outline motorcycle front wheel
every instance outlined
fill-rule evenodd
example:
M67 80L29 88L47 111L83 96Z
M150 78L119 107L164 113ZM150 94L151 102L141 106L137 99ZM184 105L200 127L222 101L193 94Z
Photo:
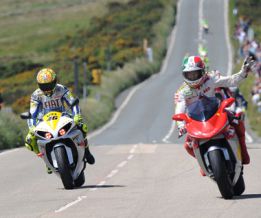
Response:
M241 195L245 190L245 185L243 175L241 174L237 182L234 187L234 194L237 196Z
M224 199L230 199L233 197L234 193L234 191L231 178L230 177L228 170L225 163L225 159L221 150L214 150L209 153L209 161L212 169L213 175L214 173L214 178L218 186L219 190L221 194Z
M85 176L83 170L80 175L78 177L74 182L75 187L80 187L84 184L85 180Z
M71 172L67 155L65 148L62 146L61 146L54 148L54 150L55 156L57 161L58 169L63 185L65 189L73 189L73 179L71 173Z

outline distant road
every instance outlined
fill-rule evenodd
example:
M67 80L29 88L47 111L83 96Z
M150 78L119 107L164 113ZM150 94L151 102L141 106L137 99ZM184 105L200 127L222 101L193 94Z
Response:
M261 217L260 203L261 199L261 146L255 140L250 146L251 165L245 167L245 174L246 190L243 195L232 200L225 200L221 198L217 186L207 178L201 177L196 161L187 154L183 147L183 138L178 140L176 131L173 127L171 119L173 111L173 94L182 82L181 65L183 56L187 53L196 54L199 41L204 39L208 48L212 68L218 69L226 75L229 67L228 61L229 57L225 27L225 0L180 0L177 23L175 30L171 36L168 56L161 72L139 85L133 88L125 95L120 108L110 123L90 135L90 141L97 163L93 166L87 166L86 173L86 183L82 188L74 190L63 190L61 181L53 175L47 175L42 161L23 148L0 153L0 217L61 217L65 218L78 217L103 218L172 218L181 217L206 218L210 217L227 218ZM199 31L199 18L203 16L207 18L210 28L210 35L204 36Z

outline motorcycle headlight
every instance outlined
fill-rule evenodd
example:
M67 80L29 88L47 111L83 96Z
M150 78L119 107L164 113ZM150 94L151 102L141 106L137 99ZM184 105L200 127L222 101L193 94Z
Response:
M63 127L60 129L58 133L59 133L59 136L62 136L66 134L71 127L72 125L72 123L69 123L67 124Z
M51 139L53 137L51 133L47 132L45 134L45 138L47 139Z
M63 127L62 129L59 130L59 136L61 136L65 135L66 131Z
M50 132L40 131L35 132L40 136L44 138L49 139L53 138L53 136Z

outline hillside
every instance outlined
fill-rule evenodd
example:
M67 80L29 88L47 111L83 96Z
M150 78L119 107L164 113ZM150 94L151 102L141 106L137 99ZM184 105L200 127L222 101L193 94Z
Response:
M9 8L10 13L3 15L4 19L0 22L0 26L7 29L0 36L0 42L3 49L0 54L0 90L3 94L6 105L10 105L15 113L19 113L28 109L31 94L36 87L35 76L38 69L44 66L52 67L57 72L60 83L64 84L74 91L74 60L78 61L80 87L78 96L81 98L83 83L83 61L87 62L88 81L85 83L88 87L88 98L81 101L81 107L84 117L88 119L88 125L91 130L96 128L108 121L115 108L114 99L121 91L147 78L154 73L158 72L166 52L167 38L175 22L176 9L176 0L161 0L149 1L145 0L97 1L76 1L72 3L66 0L40 1L37 4L29 0L20 2L13 0L9 6L7 1L0 3L1 8ZM102 69L102 83L99 87L90 84L90 73L92 69L97 67ZM148 62L144 50L144 39L148 40L148 44L153 50L154 59L153 63ZM0 126L3 136L9 137L4 127ZM11 143L11 139L1 139L0 143L6 141L5 146ZM18 145L23 143L19 141Z

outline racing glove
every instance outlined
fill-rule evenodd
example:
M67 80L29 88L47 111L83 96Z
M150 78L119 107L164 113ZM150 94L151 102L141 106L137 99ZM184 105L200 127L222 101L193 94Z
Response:
M29 133L32 135L34 135L35 129L36 127L34 125L29 128Z
M74 119L74 121L76 125L80 125L83 121L83 119L81 115L82 114L76 114L73 119Z
M256 62L253 58L252 56L247 56L249 57L246 57L242 66L241 69L245 74L245 77L247 77L248 73L251 71L255 71L255 68Z
M187 133L187 131L185 127L180 127L179 130L178 136L179 138L183 136L183 135Z
M86 125L83 121L83 119L81 115L82 114L76 114L74 117L74 121L76 125L80 127L84 133L87 133L88 131L87 123Z

